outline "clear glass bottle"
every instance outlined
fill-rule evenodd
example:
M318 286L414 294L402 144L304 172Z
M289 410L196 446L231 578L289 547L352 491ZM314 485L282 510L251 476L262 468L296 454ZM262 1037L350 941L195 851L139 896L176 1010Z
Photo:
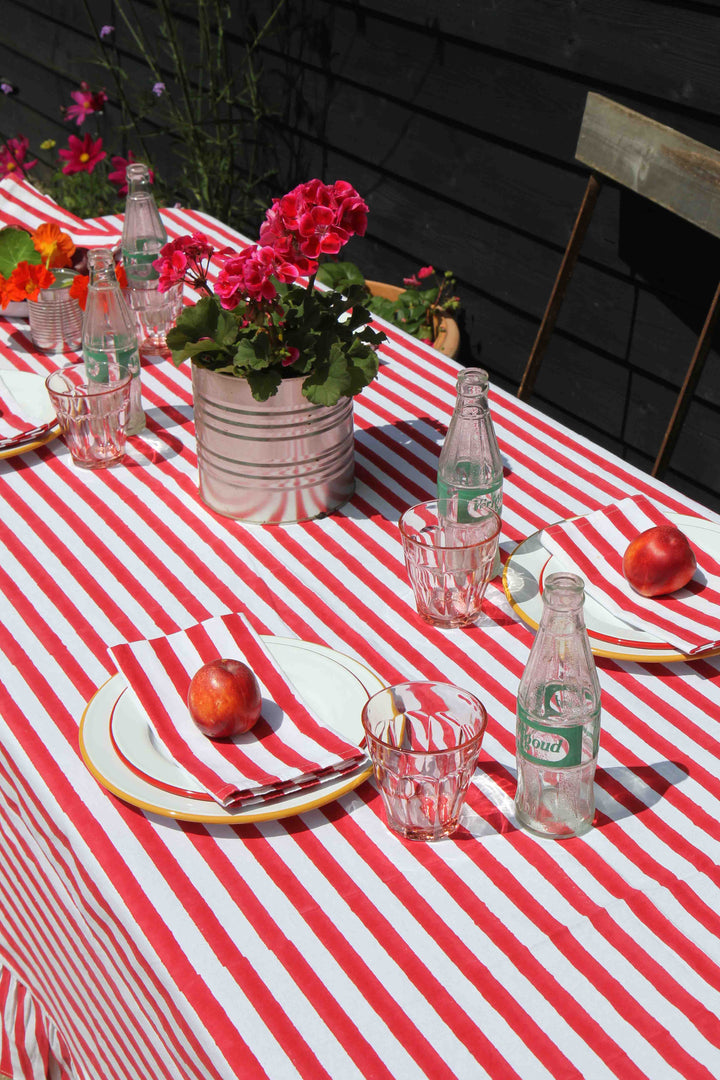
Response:
M141 346L156 346L159 351L165 351L165 334L174 320L174 313L169 310L175 297L158 291L159 272L153 265L168 238L153 195L148 166L139 162L127 166L126 174L128 186L121 244L122 258L127 277L130 303L136 318Z
M489 505L502 518L503 482L503 467L488 403L488 390L489 380L487 372L478 368L467 368L459 374L456 386L457 397L453 414L440 455L438 469L438 500L446 506L450 517L460 522L471 522L481 507ZM492 572L493 577L501 570L499 551Z
M515 809L519 824L542 836L560 839L580 835L591 827L594 815L594 781L598 752L601 718L601 691L583 617L584 580L570 573L553 573L544 582L542 618L519 687L517 699L516 739L517 786Z
M114 258L110 249L93 249L88 252L89 284L87 302L83 318L82 349L87 379L93 382L106 383L112 378L128 373L132 374L129 417L126 431L128 435L135 435L145 427L145 418L141 397L141 369L135 320L124 298L115 274Z

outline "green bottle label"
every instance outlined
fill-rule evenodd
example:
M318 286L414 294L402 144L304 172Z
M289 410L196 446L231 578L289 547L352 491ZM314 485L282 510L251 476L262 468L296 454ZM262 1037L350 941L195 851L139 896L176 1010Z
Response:
M461 523L470 523L482 513L483 508L489 507L501 516L502 512L502 479L489 488L464 488L450 484L438 477L437 486L439 502L444 505L457 494L457 521Z
M589 710L580 724L553 724L554 715L559 718L560 713L553 709L553 703L563 687L549 684L545 689L546 721L535 719L517 702L516 748L519 755L531 763L558 768L568 768L577 766L597 755L599 746L600 725L599 721L600 713L599 706L592 710L592 702L588 700Z
M122 261L130 284L137 282L156 281L159 277L159 271L152 266L153 262L158 259L162 244L154 239L139 238L133 248L122 248Z
M85 363L85 369L88 380L105 384L109 382L111 377L124 376L128 373L136 377L140 372L140 363L137 345L128 347L119 347L113 350L93 349L86 347L82 350Z

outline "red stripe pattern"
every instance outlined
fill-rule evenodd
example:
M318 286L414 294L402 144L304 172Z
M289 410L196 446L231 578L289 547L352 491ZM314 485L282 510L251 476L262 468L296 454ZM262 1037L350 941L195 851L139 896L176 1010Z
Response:
M189 371L146 359L141 377L148 427L131 441L125 464L93 474L73 468L62 439L0 462L0 951L3 989L11 978L33 1004L12 1006L3 1022L12 1035L12 1075L31 1080L35 1042L42 1070L48 1063L38 1026L63 1038L57 1054L72 1080L285 1080L289 1077L423 1080L594 1078L709 1080L720 1075L720 659L664 664L599 660L603 710L595 827L587 836L557 845L520 831L513 814L515 695L533 637L507 604L498 579L490 583L482 623L444 632L418 618L405 571L397 523L403 508L433 495L439 450L452 411L457 365L396 331L381 351L381 375L355 401L357 493L331 517L298 525L247 526L216 516L199 501ZM235 827L182 822L137 810L102 788L82 763L77 731L86 703L114 670L109 646L157 638L241 610L257 632L322 643L355 657L390 684L418 678L455 683L480 697L490 717L457 836L441 844L411 844L388 833L375 783L369 780L341 799L298 816ZM546 525L642 495L662 512L718 517L496 388L489 397L505 468L502 553ZM35 350L23 319L0 319L0 366L47 374L67 359ZM49 204L28 183L0 184L0 221L39 223ZM244 242L224 225L197 212L175 208L162 211L170 237L202 230L219 246ZM81 227L109 244L122 228L116 217Z

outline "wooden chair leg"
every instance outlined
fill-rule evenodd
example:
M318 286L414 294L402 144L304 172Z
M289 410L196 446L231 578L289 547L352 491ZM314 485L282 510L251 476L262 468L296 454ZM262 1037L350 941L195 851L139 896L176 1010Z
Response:
M527 400L532 393L543 356L551 336L589 224L601 186L601 178L592 172L589 178L581 205L557 276L517 393L518 399Z
M651 476L661 478L666 470L677 441L694 392L702 372L710 346L714 329L720 314L720 284L718 284L692 358L689 365L661 446L652 470Z

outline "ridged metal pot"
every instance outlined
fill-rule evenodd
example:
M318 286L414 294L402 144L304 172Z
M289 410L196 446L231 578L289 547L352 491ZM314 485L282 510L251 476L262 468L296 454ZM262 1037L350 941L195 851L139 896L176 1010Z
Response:
M70 296L70 290L76 274L68 270L55 270L55 283L45 289L40 290L37 299L28 301L28 312L31 336L35 345L44 351L59 352L69 350L77 350L81 346L83 313L77 300Z
M284 379L275 395L263 403L253 399L247 380L219 373L192 364L192 376L200 497L210 508L223 515L248 522L275 523L305 521L332 512L349 499L354 491L354 438L352 398L343 398L335 407L313 406L302 394L302 378Z

